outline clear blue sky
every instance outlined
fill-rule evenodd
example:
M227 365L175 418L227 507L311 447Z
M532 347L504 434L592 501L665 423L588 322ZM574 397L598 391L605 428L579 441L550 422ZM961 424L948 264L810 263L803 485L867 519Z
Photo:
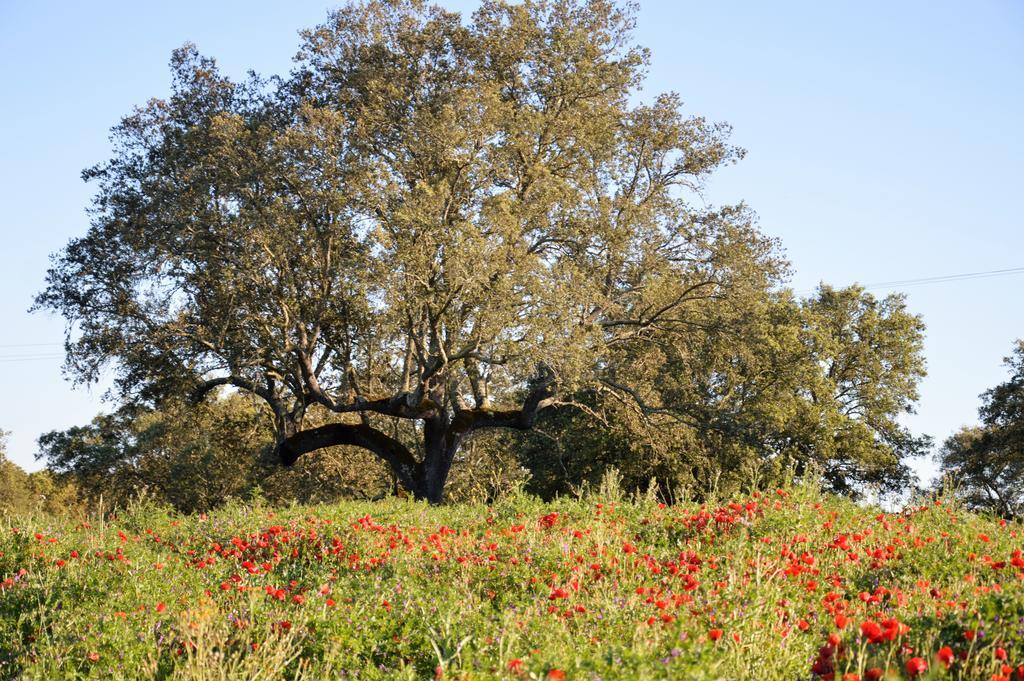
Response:
M820 280L839 285L890 281L1024 266L1024 4L1015 0L794 2L646 0L640 9L637 39L654 53L648 92L679 91L691 112L734 124L734 141L749 150L746 160L714 178L708 197L715 202L747 201L759 214L763 231L780 238L795 268L793 287L809 292ZM285 72L298 45L297 30L320 23L332 5L319 0L146 3L112 1L96 3L0 0L0 311L0 429L11 431L9 454L19 465L35 470L35 439L43 432L86 422L102 407L98 390L73 389L59 374L62 320L25 311L41 287L49 255L88 227L85 212L92 189L79 179L80 170L109 156L108 129L133 106L168 93L170 50L190 40L231 74ZM1006 378L1001 361L1024 331L1024 275L908 287L910 310L922 314L928 328L925 350L929 368L917 414L907 423L939 440L975 418L979 393ZM476 2L444 0L449 8L469 10ZM917 468L926 479L934 467L922 461Z

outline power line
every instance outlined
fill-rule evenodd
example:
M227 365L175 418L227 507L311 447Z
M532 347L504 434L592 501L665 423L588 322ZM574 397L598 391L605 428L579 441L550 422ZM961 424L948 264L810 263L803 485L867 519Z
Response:
M881 282L864 285L864 289L928 284L933 283L942 283L950 281L957 281L981 278L986 278L1024 273L1024 267L1017 267L1004 269L958 274L912 279Z
M1003 269L947 275L909 279L877 282L860 285L861 289L868 290L908 287L982 279L1013 275L1024 274L1024 267L1017 267ZM812 293L818 289L803 289L797 293L801 295Z
M58 361L62 358L57 357L51 358L45 358L40 357L40 358L11 359L0 359L0 363L24 363L44 360L53 361Z
M47 347L60 346L64 343L51 342L46 343L35 343L13 344L0 344L0 348L12 348L35 347Z

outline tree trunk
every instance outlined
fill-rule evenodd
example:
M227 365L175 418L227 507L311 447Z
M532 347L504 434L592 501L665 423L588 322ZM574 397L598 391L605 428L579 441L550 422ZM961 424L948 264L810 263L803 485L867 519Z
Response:
M414 491L415 498L424 499L434 506L443 502L446 481L454 458L463 438L463 434L453 430L445 417L441 416L424 421L424 459L422 467L422 479L418 481L418 489Z

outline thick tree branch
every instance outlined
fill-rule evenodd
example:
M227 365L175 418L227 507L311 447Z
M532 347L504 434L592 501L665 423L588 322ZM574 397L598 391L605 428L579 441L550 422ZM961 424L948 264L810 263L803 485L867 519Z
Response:
M403 486L410 490L417 489L417 468L420 466L405 445L382 432L364 424L353 425L345 424L330 424L299 432L286 439L278 446L277 455L284 466L292 466L302 454L326 447L344 445L353 446L369 450L389 464Z
M213 378L202 382L194 388L190 395L190 400L195 403L201 402L211 391L221 386L229 385L254 394L263 399L277 413L282 406L282 402L272 391L265 387L261 387L246 379L235 375Z
M404 392L391 396L369 399L358 397L351 403L332 407L332 411L339 413L350 413L371 412L387 416L410 419L422 419L436 416L440 407L435 401L421 397L415 392Z
M486 428L507 428L521 430L528 430L533 427L540 412L556 403L555 376L550 370L542 367L541 374L535 381L520 409L508 410L495 410L483 408L461 410L457 411L450 427L455 432L466 432Z

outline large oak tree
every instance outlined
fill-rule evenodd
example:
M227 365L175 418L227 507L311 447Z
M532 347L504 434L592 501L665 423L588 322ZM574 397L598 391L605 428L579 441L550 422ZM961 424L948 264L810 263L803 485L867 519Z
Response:
M347 5L304 36L294 69L288 76L231 81L191 45L174 52L172 95L137 108L113 130L113 157L83 173L98 186L90 230L58 253L36 306L59 312L68 320L67 370L80 381L95 381L107 367L115 371L115 391L125 402L150 402L186 393L198 398L224 384L260 397L274 414L280 455L285 464L316 448L342 444L366 448L390 464L399 481L419 498L439 502L457 449L472 433L491 428L530 429L541 411L566 404L585 389L641 400L643 376L616 372L617 357L652 340L705 334L710 312L751 286L771 285L783 270L772 243L760 236L743 207L709 208L698 194L708 174L742 155L727 142L728 127L684 114L678 96L667 93L637 104L649 54L631 43L632 11L605 0L487 1L469 18L414 0L380 0ZM337 423L306 429L303 417L315 405L346 417Z

